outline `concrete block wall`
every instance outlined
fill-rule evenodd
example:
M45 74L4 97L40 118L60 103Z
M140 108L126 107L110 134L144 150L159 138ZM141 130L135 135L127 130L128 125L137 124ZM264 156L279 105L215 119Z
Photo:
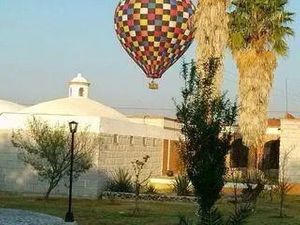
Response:
M100 134L103 139L103 145L100 151L99 160L98 166L101 171L105 171L108 177L112 175L117 169L122 168L128 170L133 174L132 166L131 162L137 160L137 159L141 160L145 155L149 155L150 158L143 172L144 175L147 176L151 173L153 177L161 176L162 172L162 160L163 155L162 148L162 140L154 138L135 137L120 135L116 139L115 135L105 134Z

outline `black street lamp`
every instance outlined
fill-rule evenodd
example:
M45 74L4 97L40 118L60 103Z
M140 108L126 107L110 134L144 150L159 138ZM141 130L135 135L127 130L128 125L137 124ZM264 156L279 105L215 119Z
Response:
M70 122L69 123L69 128L72 135L71 140L71 149L70 166L70 179L69 192L69 196L68 211L66 214L65 218L65 222L74 222L74 216L72 210L72 190L73 176L73 172L74 154L74 140L75 134L77 131L78 123L74 121Z

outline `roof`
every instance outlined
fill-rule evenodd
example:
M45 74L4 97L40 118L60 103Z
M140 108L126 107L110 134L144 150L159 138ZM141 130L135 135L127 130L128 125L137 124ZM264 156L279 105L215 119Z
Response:
M87 79L83 77L81 73L79 73L78 72L77 77L73 78L70 82L71 83L84 83L89 84L88 80Z
M4 100L0 100L0 113L7 112L17 112L25 108L25 106L19 104Z
M280 127L281 125L281 120L279 119L271 118L273 119L268 119L268 127Z
M21 113L36 114L43 114L64 115L87 116L104 117L119 120L128 120L127 117L114 109L93 100L86 98L74 98L71 97L67 98L63 98L50 101L38 104L20 111Z
M158 119L167 120L177 122L179 121L175 118L168 117L159 115L155 115L141 114L143 115L139 114L137 115L131 115L127 116L128 118L137 119L146 119L144 118L151 119Z
M286 113L285 115L285 119L296 119L296 118L293 114L289 113Z

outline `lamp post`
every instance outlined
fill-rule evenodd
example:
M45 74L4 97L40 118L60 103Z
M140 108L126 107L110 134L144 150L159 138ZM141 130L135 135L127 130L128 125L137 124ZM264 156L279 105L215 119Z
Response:
M70 122L69 123L69 127L71 135L71 149L70 166L70 176L69 193L68 211L66 214L65 218L65 222L74 222L74 216L72 210L72 190L73 176L73 172L74 154L74 140L75 134L77 131L78 123L74 121Z

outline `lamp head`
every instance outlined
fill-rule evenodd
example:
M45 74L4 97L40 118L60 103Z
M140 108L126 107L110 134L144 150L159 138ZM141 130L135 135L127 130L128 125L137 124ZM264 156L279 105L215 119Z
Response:
M77 131L78 123L74 121L70 121L72 122L69 122L69 128L71 133L76 133Z

